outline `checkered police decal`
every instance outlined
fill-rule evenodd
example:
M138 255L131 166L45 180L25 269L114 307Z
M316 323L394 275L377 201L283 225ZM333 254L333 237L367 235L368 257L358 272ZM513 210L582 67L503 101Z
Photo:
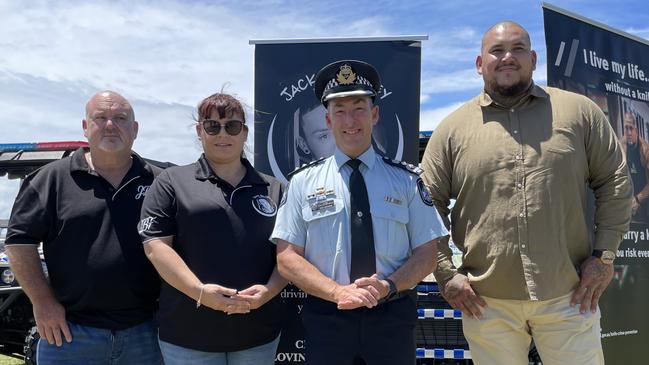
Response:
M264 216L269 217L275 216L277 211L277 207L275 203L267 196L257 195L252 198L252 205L255 210L260 214Z

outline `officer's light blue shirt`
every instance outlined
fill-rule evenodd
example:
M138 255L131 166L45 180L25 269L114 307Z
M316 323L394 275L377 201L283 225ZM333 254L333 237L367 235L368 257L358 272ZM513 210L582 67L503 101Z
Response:
M322 273L343 285L351 283L349 277L351 252L350 231L350 201L348 185L352 168L345 163L351 158L336 148L334 155L317 164L297 173L290 181L286 201L279 209L271 239L276 244L278 238L305 249L305 258ZM409 257L413 249L438 237L448 234L435 208L426 204L424 200L432 204L425 193L420 191L423 183L418 187L419 176L402 168L390 165L371 147L358 158L362 161L360 170L367 187L372 219L377 271L382 277L386 277L399 268Z

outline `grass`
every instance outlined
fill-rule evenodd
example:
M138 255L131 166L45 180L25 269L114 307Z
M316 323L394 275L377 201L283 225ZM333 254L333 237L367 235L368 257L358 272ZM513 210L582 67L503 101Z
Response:
M0 355L0 365L20 365L24 364L24 361L20 359L17 359L15 358L2 355Z

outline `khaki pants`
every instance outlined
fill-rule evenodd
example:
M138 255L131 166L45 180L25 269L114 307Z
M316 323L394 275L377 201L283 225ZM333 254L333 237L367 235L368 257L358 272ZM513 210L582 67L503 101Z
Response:
M481 321L463 316L463 329L469 345L474 364L479 365L527 365L529 346L533 338L544 365L604 365L604 360L600 336L600 312L580 314L577 306L573 308L569 306L571 294L554 299L543 301L525 301L484 298L488 305L485 309Z

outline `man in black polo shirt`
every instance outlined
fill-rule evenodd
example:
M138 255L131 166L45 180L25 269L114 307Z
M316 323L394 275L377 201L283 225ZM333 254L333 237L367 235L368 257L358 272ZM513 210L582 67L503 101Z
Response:
M25 179L13 207L6 238L7 254L19 281L32 302L37 326L41 336L37 356L39 365L56 364L160 364L161 360L155 326L152 321L159 290L158 276L144 255L136 227L143 198L159 169L149 165L130 150L139 130L132 107L126 99L113 91L103 91L93 96L86 105L86 116L82 124L90 148L77 150L73 155L45 166ZM41 241L49 274L49 284L43 273L37 249Z

